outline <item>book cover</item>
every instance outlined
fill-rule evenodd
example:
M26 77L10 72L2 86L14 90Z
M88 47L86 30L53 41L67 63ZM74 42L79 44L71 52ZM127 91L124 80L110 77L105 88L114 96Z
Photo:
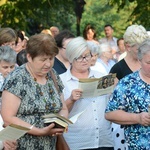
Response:
M66 129L67 128L69 124L73 124L74 123L70 120L58 114L52 113L42 116L44 121L44 124L47 125L52 124L50 123L55 123L55 127L58 128L65 128Z

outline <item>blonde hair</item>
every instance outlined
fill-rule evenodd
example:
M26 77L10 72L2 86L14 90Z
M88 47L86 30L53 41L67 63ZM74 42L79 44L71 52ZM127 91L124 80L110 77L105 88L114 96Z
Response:
M44 29L40 32L42 33L52 35L50 30L48 29Z
M139 44L143 42L143 41L149 37L149 36L145 28L141 25L132 25L128 27L125 32L123 37L126 44L127 43L131 45Z

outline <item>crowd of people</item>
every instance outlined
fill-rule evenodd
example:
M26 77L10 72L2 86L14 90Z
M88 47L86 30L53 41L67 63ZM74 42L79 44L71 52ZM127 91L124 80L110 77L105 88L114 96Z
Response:
M127 28L121 38L116 38L113 34L115 30L112 25L108 24L104 26L105 37L98 39L96 35L96 30L92 25L88 24L83 31L83 36L77 37L68 30L64 30L60 31L58 27L53 26L48 29L43 29L40 33L33 35L28 38L22 30L16 31L9 27L0 29L0 108L0 130L13 123L30 129L27 133L17 140L12 140L0 141L0 149L10 150L35 150L53 150L57 149L57 142L59 138L66 142L68 146L67 150L150 150L150 113L148 109L150 106L150 36L146 30L142 25L132 25ZM83 90L78 87L79 83L79 79L100 78L111 73L117 75L113 82L114 89L112 93L99 96L93 96L85 98L82 97ZM77 114L80 114L76 122L68 126L67 133L64 128L55 128L55 122L45 127L42 116L50 113L57 113L67 118L70 118Z

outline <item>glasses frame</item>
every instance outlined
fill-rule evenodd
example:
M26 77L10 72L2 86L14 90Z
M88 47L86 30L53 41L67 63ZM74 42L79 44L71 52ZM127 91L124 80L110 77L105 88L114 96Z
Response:
M90 52L89 54L83 57L82 55L77 58L74 59L78 62L82 62L85 58L86 61L88 61L92 58L92 54Z

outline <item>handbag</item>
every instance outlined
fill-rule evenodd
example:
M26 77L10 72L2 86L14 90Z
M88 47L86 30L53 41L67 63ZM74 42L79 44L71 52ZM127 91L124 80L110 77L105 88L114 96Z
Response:
M56 146L56 150L70 150L69 146L68 145L63 136L64 135L60 135L58 136L57 137ZM59 88L56 80L55 73L54 75L53 70L51 70L50 73L51 77L58 92L59 94Z
M63 136L64 135L60 135L58 136L57 137L56 146L56 150L70 150L69 146L68 145Z

